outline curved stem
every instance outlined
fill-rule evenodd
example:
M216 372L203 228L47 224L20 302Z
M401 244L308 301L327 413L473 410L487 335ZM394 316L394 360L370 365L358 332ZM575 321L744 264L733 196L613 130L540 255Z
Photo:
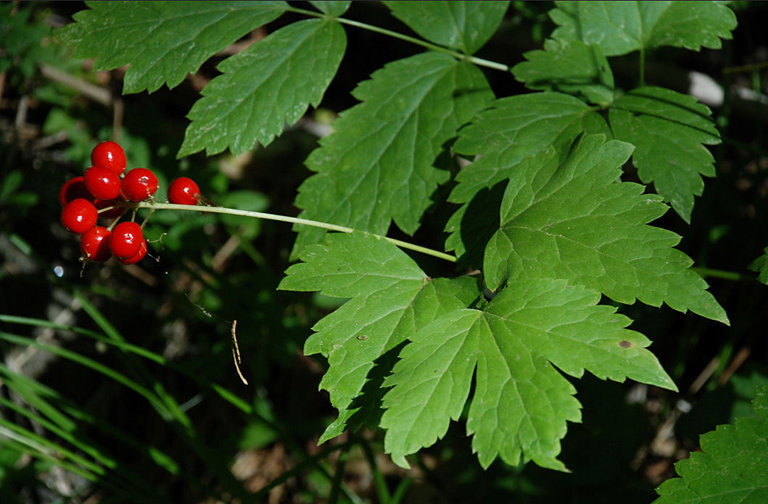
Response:
M373 25L340 17L337 17L336 20L340 23L374 32L395 38L421 46L431 50L448 54L462 61L466 61L476 65L506 72L510 72L510 67L504 64L472 56L413 37ZM327 17L327 15L322 13L293 7L289 7L285 10L296 13L316 17Z
M153 210L175 210L233 215L277 221L310 226L338 232L351 233L356 231L355 229L324 222L263 212L249 211L213 206L197 206L167 203L149 202L141 202L136 204L136 208L147 208ZM362 232L371 236L386 240L401 248L411 250L452 262L457 260L455 256L400 240L371 233Z

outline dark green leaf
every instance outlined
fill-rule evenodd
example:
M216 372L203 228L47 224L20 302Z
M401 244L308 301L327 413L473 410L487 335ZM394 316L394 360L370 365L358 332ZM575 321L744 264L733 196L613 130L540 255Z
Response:
M465 53L472 54L485 44L499 26L508 7L508 1L443 1L416 2L390 1L384 2L395 16L424 38L438 44L460 50Z
M612 72L605 56L598 45L587 45L580 41L573 41L566 44L552 40L546 40L544 50L529 51L523 55L528 60L512 67L512 73L530 89L558 91L574 95L581 95L589 102L605 106L613 102L614 82Z
M93 58L95 70L109 70L130 64L124 79L124 93L136 93L145 90L153 93L165 82L169 88L175 87L190 73L195 73L206 60L251 31L277 18L288 6L282 1L234 2L227 1L207 2L176 1L172 2L136 2L106 1L87 3L90 8L74 14L75 22L61 28L54 33L73 49L73 56L77 58Z
M295 123L306 111L309 105L317 106L336 71L346 49L346 38L343 28L334 20L314 19L296 22L280 29L241 53L227 59L218 66L222 74L211 81L202 92L204 97L195 103L188 116L192 121L187 130L178 157L205 149L208 155L219 153L229 147L234 154L253 148L256 141L266 145L289 124Z
M691 453L689 458L676 462L675 467L680 477L667 480L656 490L660 496L654 504L759 504L768 501L768 407L768 386L760 386L752 407L758 416L737 418L732 424L718 426L716 430L702 435L700 439L701 451Z
M311 1L310 3L317 8L323 12L329 15L336 17L343 15L347 10L351 4L351 0L341 1L337 1L329 0L327 1Z
M439 184L448 180L448 172L434 167L435 160L443 149L443 144L455 136L457 129L492 100L492 94L482 73L474 66L459 62L447 55L438 53L425 53L391 63L374 73L371 80L359 84L353 94L363 102L342 113L334 123L335 133L321 140L321 147L312 152L305 164L316 173L299 187L296 205L304 209L300 217L328 222L378 234L386 234L392 220L405 232L412 233L418 228L421 216L430 203L430 197ZM325 231L306 227L300 228L295 250L321 239Z
M710 109L692 97L659 87L644 87L632 91L618 98L609 112L610 122L616 139L631 143L636 146L632 159L644 184L653 183L656 189L685 221L689 222L694 203L694 197L702 194L704 185L701 175L715 177L714 158L704 144L720 144L720 136L710 117Z
M730 39L732 30L736 27L737 21L734 12L723 3L708 1L692 2L670 1L595 1L591 2L556 2L557 8L549 12L552 19L559 27L552 33L552 38L568 42L576 40L599 45L607 56L621 55L637 50L668 46L680 47L698 51L702 47L717 49L721 47L721 39Z

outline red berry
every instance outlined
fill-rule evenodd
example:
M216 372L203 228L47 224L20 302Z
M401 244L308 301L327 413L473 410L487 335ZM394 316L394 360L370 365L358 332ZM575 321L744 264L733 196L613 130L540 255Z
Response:
M83 233L94 227L97 221L98 215L97 209L92 203L85 199L81 198L77 198L65 205L61 214L61 222L68 231L79 234Z
M134 264L141 260L146 255L147 251L147 246L146 241L142 239L139 251L133 256L129 258L125 259L118 259L119 262L123 264Z
M128 171L120 183L120 187L124 196L131 201L142 201L147 199L155 193L158 187L158 179L151 170L144 168L135 168Z
M198 186L192 179L185 177L181 177L174 180L170 185L168 189L168 198L170 203L190 205L197 205L200 197L200 191Z
M137 254L140 250L141 246L144 241L143 233L140 226L134 222L121 222L114 228L109 245L110 250L119 260L123 260L131 258Z
M92 196L98 199L109 200L117 198L120 193L121 182L117 174L107 168L99 166L92 166L86 170L84 177L85 187Z
M107 168L119 176L125 171L126 165L126 159L125 152L119 144L111 141L106 141L97 145L93 150L91 154L91 159L92 165Z
M80 244L83 257L94 262L105 262L112 256L109 246L111 236L111 232L106 228L102 226L96 226L82 234Z
M59 195L59 199L62 205L65 205L75 199L81 198L90 200L92 197L86 188L85 185L83 176L78 176L69 180L62 185Z

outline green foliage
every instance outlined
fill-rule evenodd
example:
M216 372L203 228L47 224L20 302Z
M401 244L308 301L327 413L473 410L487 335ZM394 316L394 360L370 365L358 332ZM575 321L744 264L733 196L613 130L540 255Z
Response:
M676 463L675 467L680 477L667 480L657 490L660 496L654 503L659 504L698 503L716 504L745 503L759 503L768 500L768 473L765 469L768 465L768 386L760 386L752 406L757 416L737 418L732 424L718 426L716 430L702 435L700 440L701 452L692 452L689 458Z
M74 49L73 57L94 58L94 69L105 70L130 65L125 75L124 93L154 92L165 83L170 89L176 86L189 74L196 72L206 60L255 28L276 18L285 10L285 2L149 2L127 3L118 1L90 2L88 8L75 14L76 22L57 30L57 36Z
M352 235L327 234L325 229L298 225L294 254L302 261L288 269L279 289L320 293L348 301L316 323L303 351L325 356L329 365L321 383L339 413L320 441L364 425L386 429L385 449L397 464L446 435L451 420L464 422L483 468L498 458L512 465L531 460L546 468L566 470L558 456L568 423L581 421L575 386L563 375L579 379L587 371L602 379L635 380L675 391L675 385L649 350L650 339L627 328L632 321L601 301L601 294L620 304L666 305L728 324L728 318L684 253L674 248L681 237L651 223L667 212L666 199L686 222L706 176L714 176L713 159L705 147L721 140L705 106L672 90L644 85L643 64L646 50L662 46L717 49L736 24L732 11L721 3L647 2L561 2L550 14L558 26L541 51L530 51L511 73L534 93L496 98L479 66L499 69L505 66L469 56L490 40L509 6L504 2L386 2L390 12L426 40L407 38L429 50L385 64L351 93L360 102L339 115L333 130L304 162L313 173L300 185L295 202L303 218L354 228ZM237 38L288 11L320 19L294 21L218 65L222 74L212 80L190 112L191 122L178 155L250 150L257 141L265 145L321 100L345 52L344 2L312 2L323 14L280 3L104 3L94 3L59 33L79 57L94 57L96 68L109 69L128 64L124 92L172 87ZM383 238L393 225L411 236L422 228L426 210L435 203L448 214L446 247L465 265L483 268L477 279L462 274L464 269L429 276L417 261ZM616 89L610 57L641 51L636 90ZM653 184L659 195L648 193L642 184L622 181L622 166L632 166L643 184ZM462 205L454 211L437 196L451 188L447 201ZM455 174L450 157L468 164Z
M560 26L552 33L552 38L568 42L576 40L600 46L606 56L614 56L666 46L679 47L698 51L702 47L717 49L721 48L721 39L730 39L732 30L736 27L736 16L723 2L706 2L698 3L667 1L650 2L638 1L602 1L598 2L556 2L557 6L550 14L553 21Z
M483 1L461 2L442 0L428 3L420 2L406 2L390 1L384 2L395 17L401 20L426 40L470 54L474 53L487 42L499 26L508 7L508 1Z

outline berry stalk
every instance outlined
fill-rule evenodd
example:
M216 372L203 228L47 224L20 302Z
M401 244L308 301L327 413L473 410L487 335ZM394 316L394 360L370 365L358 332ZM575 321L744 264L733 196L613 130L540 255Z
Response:
M216 206L207 206L152 202L140 202L136 204L136 208L148 208L154 210L175 210L234 215L252 218L256 218L311 226L333 231L349 233L356 231L355 229L324 222L263 212L248 211ZM411 243L384 236L368 233L374 236L384 239L401 248L415 251L451 262L457 262L455 256Z

